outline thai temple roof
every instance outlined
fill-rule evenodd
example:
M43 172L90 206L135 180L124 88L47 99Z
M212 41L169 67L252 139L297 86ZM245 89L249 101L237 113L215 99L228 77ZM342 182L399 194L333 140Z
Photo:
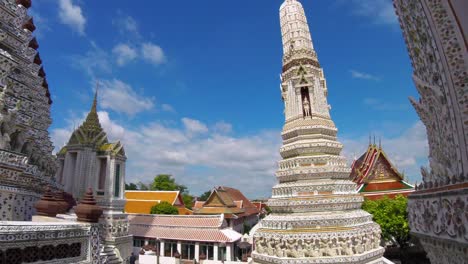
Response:
M97 151L107 153L114 155L118 155L125 156L125 152L122 145L119 141L114 143L109 142L105 131L100 123L99 118L97 111L97 98L98 94L96 90L92 105L90 110L85 120L72 134L66 146L61 149L57 154L60 155L64 155L68 150L71 147L84 145L93 147Z
M137 237L141 237L174 240L213 242L234 242L240 239L242 235L235 231L228 228L223 215L211 215L207 216L203 215L192 215L188 216L180 215L141 215L131 214L128 216L130 223L130 233Z
M194 206L194 214L199 214L203 215L212 214L225 214L225 218L234 218L248 216L259 213L258 209L255 205L251 203L249 199L244 196L239 190L228 187L221 186L214 188L211 194L207 201L203 203L199 202Z
M97 91L96 91L91 109L82 125L77 129L73 133L67 145L86 144L90 144L94 145L98 148L104 144L108 143L107 137L99 121L99 118L97 112Z
M367 151L358 159L353 162L352 167L352 171L349 178L358 184L358 191L368 198L375 199L379 198L385 195L392 197L398 194L406 195L414 191L414 186L413 186L405 181L403 176L394 166L380 145L373 144L369 144Z
M125 213L145 214L149 214L151 210L151 207L164 201L169 203L174 206L179 210L179 215L187 215L192 214L192 211L186 208L181 195L179 191L125 191L125 197L127 201L125 207Z

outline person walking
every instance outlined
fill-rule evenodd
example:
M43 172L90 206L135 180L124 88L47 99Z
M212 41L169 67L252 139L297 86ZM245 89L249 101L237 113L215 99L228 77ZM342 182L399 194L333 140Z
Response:
M135 264L136 262L136 257L132 251L130 258L130 264Z

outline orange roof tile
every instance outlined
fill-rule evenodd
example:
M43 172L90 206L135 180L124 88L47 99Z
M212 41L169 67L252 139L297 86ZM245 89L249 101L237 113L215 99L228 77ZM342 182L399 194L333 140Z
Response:
M197 209L202 208L205 203L205 201L196 201L193 207L193 209Z
M182 199L179 191L125 191L125 197L127 200L125 207L125 212L130 213L149 214L152 206L156 205L163 201L165 201L179 208L179 214L192 214L191 210L184 210L185 206Z
M125 198L128 200L141 200L162 201L166 201L172 204L175 202L179 194L179 191L125 191Z

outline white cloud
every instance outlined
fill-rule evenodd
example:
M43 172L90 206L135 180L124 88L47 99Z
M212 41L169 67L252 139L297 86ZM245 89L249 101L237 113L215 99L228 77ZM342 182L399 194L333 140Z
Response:
M167 104L162 104L161 107L162 110L166 112L176 113L175 112L175 110L171 105Z
M409 178L411 182L420 181L420 166L427 164L428 150L428 146L425 126L419 121L398 136L396 137L387 137L383 136L381 140L383 148L389 157L392 163L398 168L400 172L404 172ZM340 139L344 145L343 155L347 157L350 164L354 158L358 158L366 151L368 144L368 136L364 136L356 138L348 138L346 136ZM379 137L377 137L377 141L379 141ZM381 134L380 132L376 134Z
M154 99L145 97L136 93L133 88L129 85L117 79L110 80L105 80L100 82L99 92L100 106L104 109L110 109L116 112L120 113L124 113L131 116L143 111L152 109L154 105Z
M360 16L366 17L370 19L377 24L394 25L398 25L398 21L392 4L392 1L388 0L352 0L345 2L353 5L353 13Z
M123 32L138 34L139 34L138 25L138 24L134 18L130 16L126 15L124 15L120 12L117 19L113 21L114 25L115 25Z
M191 135L200 134L208 132L208 130L207 126L203 123L201 121L188 118L183 118L182 121L185 128L187 132Z
M120 43L113 48L112 52L116 58L116 61L119 66L122 66L135 59L136 59L137 55L137 51L135 49L130 46L126 44Z
M158 65L162 64L166 62L166 59L163 51L161 47L155 44L151 43L143 43L142 46L142 54L143 58L153 64Z
M100 121L108 135L109 140L113 141L120 140L124 145L127 156L127 182L150 182L155 175L161 173L168 173L173 174L178 182L188 186L192 194L199 194L217 185L231 186L239 189L247 195L252 198L269 196L273 185L276 181L274 174L279 154L281 139L279 131L271 132L267 131L259 132L254 135L241 137L223 136L216 133L205 133L195 137L190 136L192 131L186 129L185 124L198 124L192 127L204 130L207 126L195 119L183 119L179 122L185 126L178 128L171 127L160 122L150 122L137 126L128 124L122 125L110 119L108 112L99 112ZM66 127L52 130L53 140L56 145L63 145L60 135L68 140L72 127Z
M63 23L69 26L76 31L81 35L85 35L85 30L86 18L83 16L81 7L73 4L72 0L59 0L59 17L62 23Z
M90 44L91 48L83 55L77 55L71 56L70 60L72 61L72 65L84 71L93 78L100 73L110 73L112 70L112 64L111 59L108 53L104 50L99 47L95 42L91 41Z
M357 79L372 80L377 81L381 79L371 74L354 70L350 70L351 75L352 77Z

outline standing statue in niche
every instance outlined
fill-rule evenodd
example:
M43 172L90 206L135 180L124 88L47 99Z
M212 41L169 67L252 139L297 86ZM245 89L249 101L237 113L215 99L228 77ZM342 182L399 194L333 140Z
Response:
M304 97L303 103L303 107L305 115L305 117L310 117L311 115L311 109L310 104L307 98L308 97Z
M11 148L10 144L11 138L10 139L11 134L15 131L16 119L17 113L21 105L20 101L17 102L15 109L9 111L5 101L6 92L7 86L0 94L0 149L10 150Z

